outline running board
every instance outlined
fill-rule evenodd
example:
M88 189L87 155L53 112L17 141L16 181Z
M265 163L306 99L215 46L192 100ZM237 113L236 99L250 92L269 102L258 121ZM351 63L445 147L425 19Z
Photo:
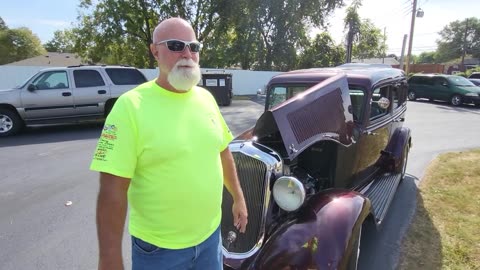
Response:
M372 205L373 211L377 225L381 224L394 197L396 193L397 188L401 180L401 172L396 174L385 174L380 176L376 178L360 192L370 199Z

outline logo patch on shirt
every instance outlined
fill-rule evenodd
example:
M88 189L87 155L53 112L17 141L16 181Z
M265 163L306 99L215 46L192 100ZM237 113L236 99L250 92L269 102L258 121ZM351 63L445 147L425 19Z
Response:
M107 159L107 153L114 148L114 142L117 138L117 133L118 129L115 125L111 124L105 124L100 138L98 142L97 148L94 157L95 160L104 161L108 160Z

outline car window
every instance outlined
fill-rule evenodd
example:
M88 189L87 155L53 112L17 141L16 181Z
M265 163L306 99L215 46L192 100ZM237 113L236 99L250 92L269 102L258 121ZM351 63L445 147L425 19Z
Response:
M282 85L280 86L275 86L270 90L269 95L269 108L271 108L285 101L286 100L291 98L311 87L311 85L296 85L288 86Z
M448 85L448 83L446 79L442 77L436 77L432 79L433 85L436 86L441 86Z
M145 77L140 71L136 69L118 68L106 68L106 71L110 78L113 84L118 85L136 85L141 84L147 81Z
M365 95L364 91L360 89L349 88L349 92L351 101L353 118L354 118L354 121L360 121L361 119L363 108L363 103Z
M68 74L64 71L50 71L42 74L37 78L34 80L33 84L37 90L57 89L68 88L69 86L67 75Z
M468 77L471 78L480 79L480 73L473 73Z
M104 86L105 84L103 79L98 71L94 70L74 70L73 74L76 87L79 88L89 87Z
M474 86L474 84L472 82L465 78L460 76L450 76L448 80L454 85L457 86Z
M380 106L380 102L386 99L389 100L389 86L384 86L386 87L377 88L373 91L371 100L370 105L371 103L370 116L370 120L374 120L379 118L389 113L389 108L391 107L383 108Z
M414 76L409 79L409 83L414 84L428 85L432 85L432 81L430 77L422 76Z
M287 87L277 86L271 89L269 99L269 108L271 108L285 101L287 96Z

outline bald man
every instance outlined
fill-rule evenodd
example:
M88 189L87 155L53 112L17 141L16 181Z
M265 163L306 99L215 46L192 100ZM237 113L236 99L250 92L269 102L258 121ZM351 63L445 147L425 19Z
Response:
M239 232L245 232L248 220L245 200L238 180L232 155L227 147L233 137L221 114L213 96L206 90L196 86L201 77L199 65L199 52L201 47L189 22L179 18L171 18L162 22L155 28L150 49L157 61L160 72L157 78L125 93L116 102L106 121L91 164L91 169L100 172L100 187L97 204L97 229L99 244L99 269L123 269L121 242L127 210L129 205L129 231L132 236L132 269L183 269L208 270L223 269L220 228L222 193L224 185L235 200L232 209L235 225Z

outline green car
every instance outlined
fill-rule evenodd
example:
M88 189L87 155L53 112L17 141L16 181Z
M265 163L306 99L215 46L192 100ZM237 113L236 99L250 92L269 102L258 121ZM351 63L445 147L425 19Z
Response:
M465 103L472 103L480 107L480 87L476 86L470 81L464 77L452 75L434 74L414 74L408 81L409 86L408 99L411 100L415 100L418 98L426 98L431 101L436 100L446 101L455 107Z

